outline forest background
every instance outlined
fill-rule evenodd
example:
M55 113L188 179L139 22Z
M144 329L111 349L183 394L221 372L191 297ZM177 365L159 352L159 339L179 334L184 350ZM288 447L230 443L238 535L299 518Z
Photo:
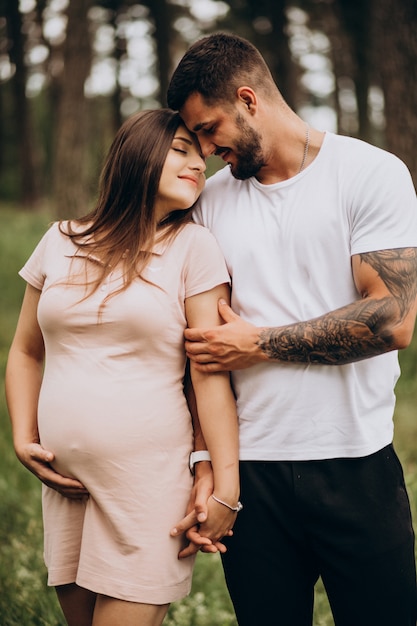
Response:
M201 0L4 0L0 0L0 198L31 209L48 204L56 218L85 212L95 193L98 170L110 141L124 118L136 110L164 106L167 86L173 70L189 44L200 36L216 30L232 31L249 39L261 50L287 102L309 123L323 130L333 130L369 141L392 151L405 161L417 182L417 0Z
M312 126L364 139L397 154L409 166L415 185L417 180L417 0L114 0L0 0L0 364L2 375L24 288L16 274L51 220L84 214L94 201L99 170L113 136L123 120L137 110L164 106L166 89L173 70L190 43L207 33L223 30L245 36L261 50L287 102ZM42 537L39 483L14 459L3 389L0 398L0 618L1 626L61 626L63 622L52 591L45 588L45 572L42 561ZM192 597L171 607L166 626L236 626L218 559L199 554ZM396 446L403 463L415 519L417 523L417 464L415 407L417 403L417 338L401 356L402 377L397 387ZM318 584L314 626L333 625L323 588ZM224 164L213 156L209 161L208 176Z

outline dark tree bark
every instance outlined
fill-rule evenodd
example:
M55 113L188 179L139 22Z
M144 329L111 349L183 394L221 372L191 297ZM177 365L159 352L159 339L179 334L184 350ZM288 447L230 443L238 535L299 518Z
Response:
M88 10L92 3L91 0L70 0L67 11L68 19L66 37L63 47L63 56L64 68L60 76L56 96L56 111L53 174L53 199L56 217L73 217L88 210L89 200L88 167L88 103L84 95L84 85L91 69L91 47L88 18Z
M110 103L111 107L109 128L107 130L112 138L123 123L123 117L121 111L121 107L123 95L123 91L120 85L119 79L120 63L122 58L126 53L126 39L118 36L117 23L121 13L125 10L128 3L124 0L100 0L95 3L102 6L109 11L109 23L112 27L115 33L115 47L112 55L116 64L116 83L114 91L110 98Z
M24 60L24 36L22 30L22 17L18 7L18 2L5 2L5 9L8 37L11 45L9 51L10 60L15 66L15 73L11 81L14 113L13 120L15 137L18 148L18 163L20 183L19 188L20 197L19 201L29 208L33 206L39 198L39 187L35 169L35 143L33 137L33 125L30 104L26 97L26 88L27 72Z
M287 103L295 109L298 99L298 90L296 78L296 69L291 56L286 28L287 23L286 10L289 4L288 0L228 0L231 10L229 16L222 22L225 28L250 40L261 52L270 69L274 79ZM268 21L272 27L268 29Z
M369 117L368 104L369 89L371 84L371 60L372 56L371 51L372 46L371 31L371 4L372 0L338 0L339 9L339 13L342 23L349 38L352 58L352 78L354 82L357 102L358 116L358 136L367 141L372 141L372 130Z
M170 16L171 16L170 5L164 0L147 0L143 3L149 7L155 26L155 31L154 35L156 46L158 61L159 94L158 99L163 106L166 106L166 95L170 78L171 71L170 42L172 29Z
M286 9L289 4L287 0L251 0L249 3L251 10L251 18L254 22L265 17L269 18L272 26L272 30L263 34L259 31L255 36L255 43L260 49L282 94L286 101L292 108L296 108L298 99L298 90L294 63L291 55L287 33L287 26L288 22L286 14Z
M373 0L373 8L375 52L375 59L385 97L386 139L387 148L405 161L411 171L415 185L417 185L417 29L417 0Z
M126 52L126 40L116 37L116 41L114 53L114 58L116 62L116 84L114 92L111 97L112 110L112 114L111 118L112 122L112 129L114 136L123 121L121 112L122 94L119 79L119 71L121 58ZM112 3L112 14L111 25L117 33L117 17L120 3L118 0Z
M335 91L334 106L337 118L337 132L352 136L361 136L359 117L362 117L363 110L359 111L363 104L363 98L358 99L358 87L355 80L361 73L361 69L364 71L362 82L361 92L368 89L368 85L363 86L364 78L368 76L367 69L357 67L356 56L356 43L355 36L347 25L342 6L346 0L332 0L325 2L310 0L305 0L305 9L309 14L312 27L326 35L330 43L329 59L331 59L335 85ZM356 98L358 111L347 111L342 102L342 94L344 89L351 86L348 81L352 81L352 85ZM356 6L357 0L352 0ZM351 23L355 18L351 16ZM365 114L367 117L367 111L365 107Z

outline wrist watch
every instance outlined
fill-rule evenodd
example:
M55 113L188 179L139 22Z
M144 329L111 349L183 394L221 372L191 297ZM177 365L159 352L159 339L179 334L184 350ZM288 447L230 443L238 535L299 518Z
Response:
M194 475L194 468L195 464L201 461L211 461L211 459L209 451L205 450L202 450L198 451L194 451L190 453L189 460L189 468L192 475Z

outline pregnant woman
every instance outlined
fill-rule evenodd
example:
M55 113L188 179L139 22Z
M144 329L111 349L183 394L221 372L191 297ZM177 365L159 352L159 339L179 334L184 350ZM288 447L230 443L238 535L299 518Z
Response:
M214 238L206 229L191 222L190 211L203 189L205 165L198 143L173 112L165 109L138 113L124 123L112 144L101 175L98 200L94 209L82 218L52 224L19 274L28 282L7 366L6 390L16 453L21 462L43 482L44 551L49 584L55 587L69 626L160 626L170 603L185 596L190 590L193 558L178 560L184 539L170 537L170 529L186 512L193 484L187 461L193 446L192 421L184 392L185 353L183 335L185 327L218 325L217 300L228 297L229 275ZM228 374L203 374L190 367L202 432L212 459L215 498L208 499L208 520L199 528L207 543L216 544L231 531L239 508L238 443L236 410Z

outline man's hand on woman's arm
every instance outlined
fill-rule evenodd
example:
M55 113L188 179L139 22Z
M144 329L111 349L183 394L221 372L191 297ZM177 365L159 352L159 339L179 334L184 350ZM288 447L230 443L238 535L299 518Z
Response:
M417 277L417 248L398 248L360 254L352 256L352 274L358 293L358 300L313 319L277 327L257 327L243 320L223 301L219 300L219 312L224 321L225 325L209 328L189 328L185 332L187 354L200 372L212 372L242 369L266 361L286 363L310 363L330 365L340 365L379 355L389 351L407 347L412 338L416 313Z

